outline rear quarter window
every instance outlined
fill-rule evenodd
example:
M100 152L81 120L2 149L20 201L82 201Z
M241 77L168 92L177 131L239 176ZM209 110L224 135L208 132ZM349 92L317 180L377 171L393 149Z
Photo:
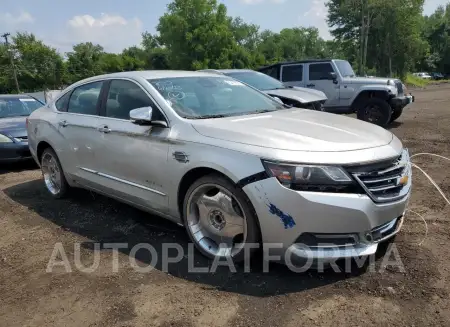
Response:
M55 106L58 111L63 111L63 112L67 111L67 108L71 92L70 90L55 102Z

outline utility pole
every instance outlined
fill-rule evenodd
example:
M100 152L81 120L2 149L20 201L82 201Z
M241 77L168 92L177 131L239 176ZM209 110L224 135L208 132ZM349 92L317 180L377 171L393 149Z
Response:
M10 35L10 33L4 33L4 34L0 36L2 37L6 40L5 41L7 51L9 54L11 65L16 86L17 92L19 95L20 91L19 84L18 82L16 68L14 62L13 54L12 53L9 47L8 38Z

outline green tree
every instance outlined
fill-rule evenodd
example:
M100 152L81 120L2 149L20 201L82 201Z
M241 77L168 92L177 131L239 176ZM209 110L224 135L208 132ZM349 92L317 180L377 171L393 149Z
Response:
M168 5L168 12L163 15L160 19L157 29L160 35L159 39L162 46L167 48L171 65L174 69L193 69L195 70L205 68L228 68L232 66L232 56L235 49L236 42L234 38L233 31L231 30L226 8L223 4L218 4L216 0L175 0Z
M31 33L18 33L11 39L13 40L11 48L14 52L15 64L17 68L17 72L19 84L22 91L29 91L40 90L50 88L59 88L64 82L63 61L61 55L57 53L56 49L49 47L39 40Z
M102 66L102 58L104 58L104 52L103 47L99 45L95 45L90 42L85 43L81 43L73 46L73 51L67 53L67 70L70 77L70 82L72 83L82 79L101 74L103 73Z

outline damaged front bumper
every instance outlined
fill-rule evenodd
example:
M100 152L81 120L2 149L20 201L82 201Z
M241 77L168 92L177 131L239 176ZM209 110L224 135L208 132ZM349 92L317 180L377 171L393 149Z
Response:
M372 255L377 251L378 244L394 236L401 228L409 194L398 201L386 203L375 203L367 194L348 194L296 191L282 186L276 178L269 178L245 186L244 190L252 202L258 216L260 225L264 250L268 252L273 261L299 264L312 259L315 264L320 263L325 264L333 262L338 259Z
M404 107L411 103L415 102L415 97L411 94L406 94L408 95L399 96L391 98L390 103L391 106L394 107Z

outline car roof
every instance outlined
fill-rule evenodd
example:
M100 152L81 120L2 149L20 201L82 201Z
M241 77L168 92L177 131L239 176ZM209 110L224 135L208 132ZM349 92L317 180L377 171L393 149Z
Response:
M256 72L256 71L249 69L206 69L204 70L200 70L200 72L215 72L225 74L237 72Z
M100 75L94 76L80 81L74 84L75 85L83 84L87 82L100 80L104 79L119 78L129 78L133 79L137 78L152 79L171 78L184 77L193 77L210 76L210 74L203 72L188 71L178 70L147 70L145 71L136 71L122 72Z
M33 98L34 100L34 97L32 97L26 94L0 94L0 99L6 100L9 99Z
M292 61L288 61L276 63L271 65L264 66L259 68L258 70L267 68L276 67L282 65L303 64L301 63L312 63L329 62L333 60L334 59L306 59L304 60Z

